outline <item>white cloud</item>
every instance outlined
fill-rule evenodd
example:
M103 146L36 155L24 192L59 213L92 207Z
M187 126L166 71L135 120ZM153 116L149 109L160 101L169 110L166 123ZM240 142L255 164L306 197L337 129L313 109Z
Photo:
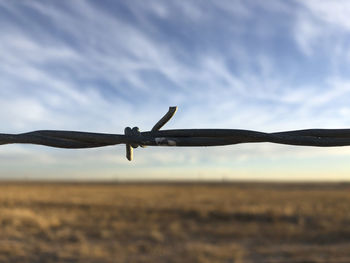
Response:
M304 14L300 15L299 14L299 18L296 23L295 32L294 31L296 41L304 53L309 56L313 55L315 49L321 40L323 36L323 31L321 26L319 25L308 16Z
M316 0L302 1L296 0L302 8L297 13L294 31L295 38L301 49L306 55L320 55L320 52L327 52L331 60L332 57L337 59L337 62L342 62L344 55L347 57L349 52L347 40L350 27L350 23L348 17L350 10L350 4L347 0L333 1L322 1Z
M350 10L350 5L349 1L345 0L340 0L336 1L328 0L324 1L316 0L309 0L307 1L300 1L300 4L305 5L312 14L320 20L328 23L335 26L346 30L350 30L350 22L348 18Z

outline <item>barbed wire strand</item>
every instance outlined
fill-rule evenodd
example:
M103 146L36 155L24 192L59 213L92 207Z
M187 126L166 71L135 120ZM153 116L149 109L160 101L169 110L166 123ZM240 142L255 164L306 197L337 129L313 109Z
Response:
M131 128L127 126L124 131L124 135L116 134L96 133L72 131L46 130L42 130L18 134L0 134L0 145L17 143L42 145L59 148L73 149L101 147L122 144L126 145L126 158L131 161L133 158L133 149L139 146L143 147L150 146L175 146L184 147L217 146L230 145L244 143L257 143L266 142L291 145L325 147L350 146L350 129L310 129L268 133L256 131L236 129L182 129L160 130L174 115L177 111L177 107L169 107L169 111L155 124L151 131L140 132L138 127Z

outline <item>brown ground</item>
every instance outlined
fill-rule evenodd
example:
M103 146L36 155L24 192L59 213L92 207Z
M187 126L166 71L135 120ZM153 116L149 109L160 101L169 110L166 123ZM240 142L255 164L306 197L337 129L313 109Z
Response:
M73 184L7 183L3 182L0 186L0 262L203 262L350 262L350 185L342 184L298 185L276 184L155 184Z

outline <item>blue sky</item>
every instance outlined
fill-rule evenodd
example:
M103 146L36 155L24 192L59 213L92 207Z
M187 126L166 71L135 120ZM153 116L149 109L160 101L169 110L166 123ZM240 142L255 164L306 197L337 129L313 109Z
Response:
M41 129L61 129L116 133L121 134L126 126L138 126L143 131L151 129L155 122L172 106L177 105L180 109L165 128L234 128L271 131L311 128L350 128L350 36L350 1L318 1L314 0L276 1L231 0L211 1L190 0L182 1L151 0L105 1L10 1L0 0L0 131L6 133L18 133ZM84 150L66 150L27 145L6 145L0 147L0 178L57 179L169 179L184 178L195 179L326 180L349 180L350 147L326 149L276 145L263 143L209 148L158 148L136 149L134 162L125 160L124 145Z

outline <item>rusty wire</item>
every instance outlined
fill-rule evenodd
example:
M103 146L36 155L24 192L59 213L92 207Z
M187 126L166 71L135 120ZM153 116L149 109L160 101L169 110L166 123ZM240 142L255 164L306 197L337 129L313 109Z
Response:
M126 158L131 161L133 158L133 148L151 146L219 146L243 143L251 143L266 142L291 145L325 147L346 146L350 146L350 129L311 129L269 133L248 130L234 129L184 129L160 130L172 117L175 113L178 107L170 107L168 112L155 124L151 131L144 132L140 132L138 127L131 128L126 126L123 135L117 134L93 133L72 131L42 130L18 134L0 134L0 144L12 144L16 143L44 145L52 147L72 149L100 147L121 144L126 144Z

